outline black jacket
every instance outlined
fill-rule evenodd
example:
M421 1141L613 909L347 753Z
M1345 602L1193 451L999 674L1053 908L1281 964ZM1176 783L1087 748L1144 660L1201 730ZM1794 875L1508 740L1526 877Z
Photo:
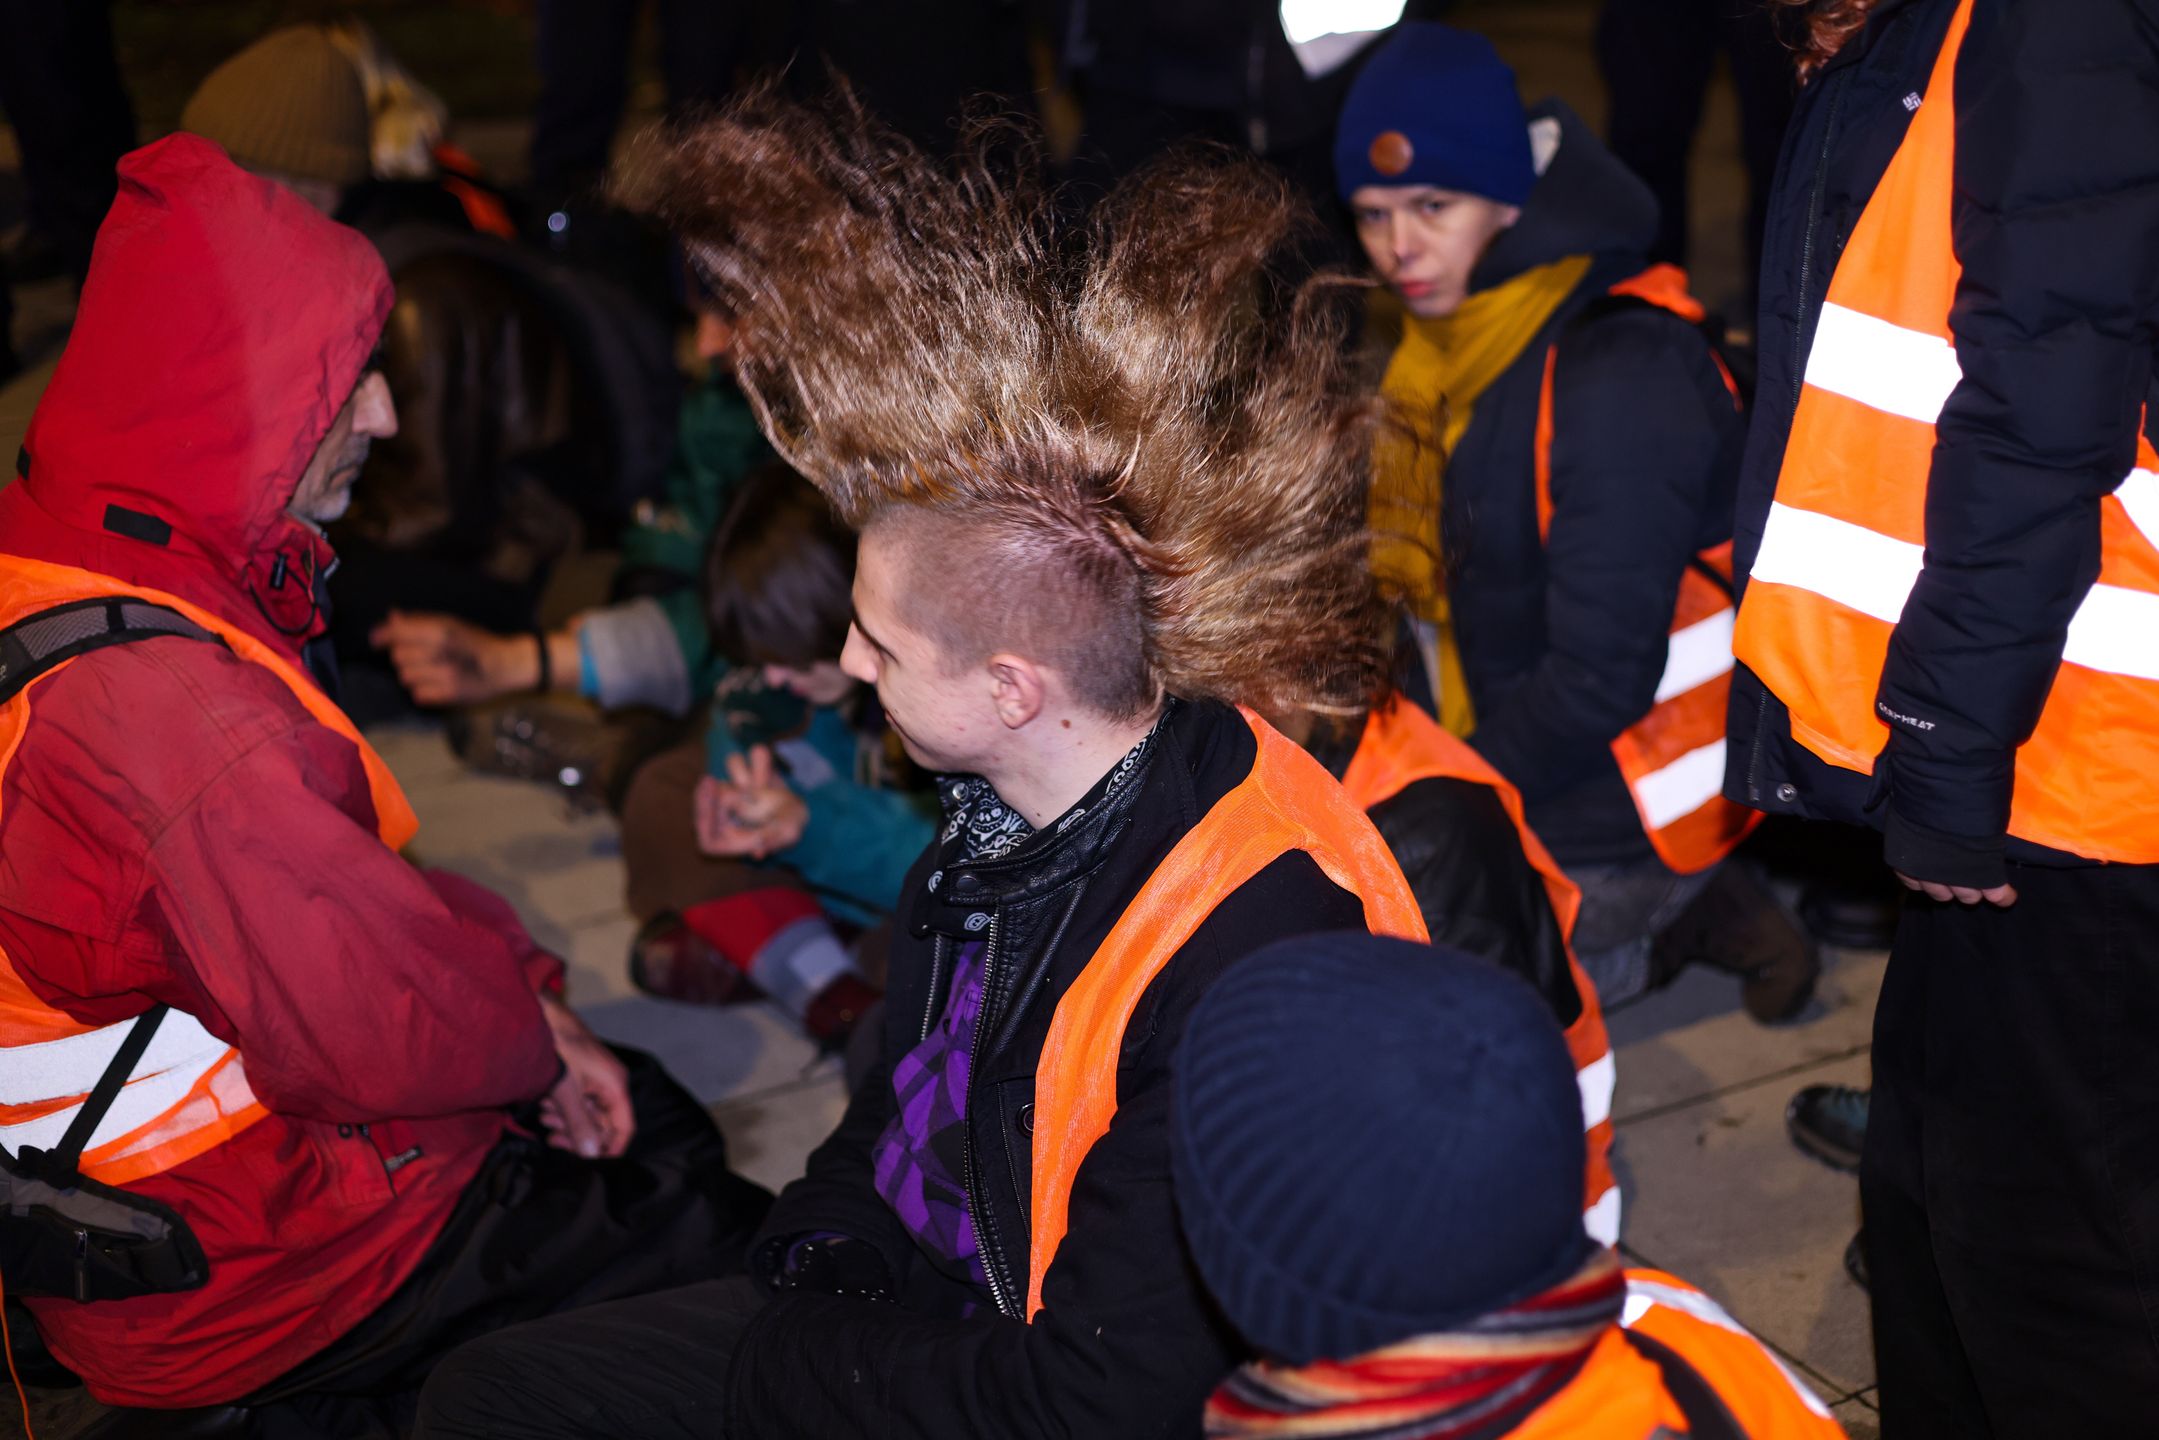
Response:
M1366 812L1393 853L1416 899L1433 944L1466 951L1519 975L1542 994L1562 1027L1573 1024L1582 1010L1565 943L1541 876L1530 863L1513 822L1495 789L1466 780L1433 776L1416 781ZM1346 771L1362 729L1354 727L1332 735L1323 728L1308 748L1339 779Z
M1147 1437L1195 1434L1204 1397L1244 1356L1207 1299L1182 1241L1172 1202L1168 1142L1170 1057L1192 1004L1236 960L1276 938L1364 925L1362 906L1299 851L1277 860L1224 901L1149 987L1131 1021L1119 1067L1117 1116L1077 1172L1067 1231L1043 1285L1044 1312L1025 1325L1034 1075L1055 1005L1172 845L1251 770L1257 747L1243 719L1220 705L1186 703L1173 710L1140 775L1063 832L1049 828L1000 861L962 864L940 843L910 873L896 927L881 1058L836 1131L774 1205L765 1237L834 1232L876 1246L894 1278L901 1304L796 1292L774 1298L743 1337L731 1365L726 1433L740 1436L944 1440L965 1436ZM991 936L967 1107L968 1186L992 1295L949 1283L928 1263L872 1186L872 1148L892 1115L891 1064L918 1043L945 1003L955 942Z
M2099 568L2099 503L2132 467L2139 410L2150 396L2159 296L2159 16L2150 0L1978 0L1958 68L1953 242L1964 272L1951 317L1963 379L1943 410L1928 488L1926 565L1898 624L1882 676L1847 677L1908 723L1895 726L1874 779L1824 764L1792 740L1787 710L1744 665L1734 677L1727 794L1765 811L1882 824L1890 863L1918 877L1981 886L2002 881L2004 853L2063 864L2072 858L2006 838L2015 750L2033 731L2060 662L2068 622ZM1823 296L1838 256L1904 135L1954 12L1954 0L1888 0L1801 95L1770 204L1762 286L1759 385L1739 500L1735 557L1744 574L1759 549Z
M1571 254L1594 257L1588 274L1541 334L1482 396L1445 472L1440 546L1477 728L1469 742L1521 791L1534 829L1562 866L1633 861L1653 853L1608 746L1653 704L1681 578L1694 554L1728 538L1732 493L1744 432L1707 341L1695 326L1654 306L1603 302L1610 285L1643 271L1657 216L1651 195L1564 105L1550 101L1532 114L1560 119L1562 144L1513 227L1501 234L1472 278L1481 290ZM1533 441L1546 353L1558 342L1549 542L1539 541Z

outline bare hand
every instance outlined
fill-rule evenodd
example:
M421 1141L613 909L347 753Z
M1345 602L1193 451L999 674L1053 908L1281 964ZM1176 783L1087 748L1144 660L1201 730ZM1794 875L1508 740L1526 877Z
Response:
M1931 881L1925 881L1897 872L1897 878L1908 888L1922 893L1939 902L1955 901L1968 906L1974 906L1984 902L2000 908L2007 908L2016 902L2017 893L2013 886L2006 884L1982 889L1977 887L1949 885Z
M545 995L540 1001L566 1072L540 1103L540 1115L551 1145L589 1158L620 1157L633 1139L637 1125L629 1095L626 1069L618 1058L560 1001Z
M417 703L424 705L468 704L532 688L539 682L539 662L536 644L530 635L498 635L449 615L394 612L370 634L370 644L387 652L399 679Z
M728 757L729 778L702 777L695 794L694 817L699 845L708 855L762 859L798 843L809 821L806 803L779 777L771 750L757 745L745 756L737 753Z

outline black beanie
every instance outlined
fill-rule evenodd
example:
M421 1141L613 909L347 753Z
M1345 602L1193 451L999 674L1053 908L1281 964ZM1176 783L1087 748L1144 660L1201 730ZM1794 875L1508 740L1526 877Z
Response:
M1193 1011L1176 1065L1172 1141L1176 1194L1185 1231L1203 1277L1233 1323L1262 1355L1293 1364L1352 1357L1499 1310L1566 1280L1594 1248L1581 1218L1586 1148L1578 1086L1564 1038L1539 995L1520 979L1464 953L1354 932L1278 942L1231 969Z

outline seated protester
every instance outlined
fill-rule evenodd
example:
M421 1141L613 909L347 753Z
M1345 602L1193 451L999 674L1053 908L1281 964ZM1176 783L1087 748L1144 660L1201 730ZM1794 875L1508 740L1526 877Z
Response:
M611 544L641 503L657 496L673 445L681 392L671 328L661 314L609 283L474 227L466 205L474 187L461 176L390 180L373 172L375 131L361 46L331 26L282 27L233 56L207 76L182 112L182 128L215 141L242 167L285 185L324 213L361 230L380 251L397 288L397 305L383 340L383 371L405 424L374 451L365 484L332 533L344 560L333 588L336 648L347 662L371 661L369 635L393 608L449 612L492 631L526 631L553 564L577 544Z
M1516 979L1463 953L1359 934L1286 940L1253 957L1193 1010L1176 1064L1170 1138L1178 1212L1208 1290L1261 1359L1237 1368L1207 1401L1203 1432L1212 1440L1476 1437L1480 1440L1830 1439L1844 1433L1818 1399L1707 1295L1666 1273L1624 1269L1617 1251L1584 1235L1575 1209L1582 1181L1579 1103L1567 1046L1536 995Z
M610 711L645 707L677 720L689 718L727 669L712 647L701 581L711 535L752 469L771 458L746 401L731 379L732 323L702 298L696 310L695 348L709 369L706 378L685 397L661 503L640 509L638 522L623 535L612 603L587 609L554 629L498 633L452 614L392 608L368 639L385 653L411 699L424 706L474 706L506 696L555 691L577 694ZM498 712L466 757L484 768L561 782L573 790L617 803L650 750L633 750L624 766L617 735L573 712L527 706Z
M1759 1020L1786 1018L1806 1002L1819 966L1814 947L1750 871L1723 863L1757 817L1720 797L1731 627L1729 540L1743 419L1679 271L1648 267L1642 253L1655 231L1654 201L1564 105L1550 101L1525 115L1511 74L1484 39L1435 23L1407 23L1381 42L1351 87L1336 133L1336 181L1386 295L1382 328L1399 327L1381 390L1405 422L1382 438L1374 489L1374 519L1384 531L1421 523L1419 543L1383 546L1374 561L1413 601L1442 720L1520 791L1534 829L1583 894L1576 949L1607 1007L1632 999L1691 960L1704 959L1746 975L1746 1006Z
M632 782L622 818L629 906L642 925L631 955L630 976L646 992L696 1003L724 1003L763 991L796 1016L821 1043L837 1043L874 998L835 923L878 946L908 870L934 837L933 806L885 782L887 734L874 701L838 663L851 621L855 542L816 489L776 462L753 473L713 540L706 589L711 635L729 668L714 697L707 737L652 759Z
M144 1013L170 1006L80 1157L87 1177L177 1216L207 1260L201 1283L110 1298L28 1297L44 1342L106 1404L167 1409L229 1403L296 1407L328 1429L406 1423L427 1368L452 1345L495 1325L734 1269L770 1197L729 1172L711 1118L648 1060L611 1054L562 1002L562 962L538 949L502 900L457 876L417 870L397 853L417 824L394 778L321 684L321 585L336 561L321 527L342 513L371 442L396 430L395 406L368 361L393 302L387 273L368 243L188 134L127 156L65 353L29 427L22 479L0 493L0 841L0 1067L11 1079L0 1142L17 1158L58 1145Z
M1343 922L1421 936L1414 900L1371 825L1319 766L1257 716L1356 702L1387 610L1371 574L1362 500L1371 414L1325 311L1265 286L1263 264L1308 217L1282 182L1250 161L1176 161L1112 195L1076 246L1038 191L976 149L947 169L868 121L847 95L812 111L760 94L663 144L652 163L657 204L743 325L743 376L782 451L862 530L843 669L875 690L912 760L947 776L945 828L909 873L894 929L881 1053L836 1130L778 1202L753 1252L754 1277L529 1325L450 1357L423 1403L422 1435L856 1437L1056 1434L1105 1440L1185 1434L1240 1348L1198 1288L1170 1206L1166 1127L1170 1048L1192 1003L1266 942Z
M1584 1220L1591 1235L1604 1244L1618 1243L1622 1196L1609 1164L1616 1068L1596 989L1574 957L1570 944L1581 896L1529 828L1518 792L1468 745L1445 731L1429 714L1397 693L1362 715L1349 718L1305 717L1305 747L1339 780L1386 840L1413 891L1432 943L1467 952L1518 975L1536 989L1563 1028L1577 1069L1589 1148Z

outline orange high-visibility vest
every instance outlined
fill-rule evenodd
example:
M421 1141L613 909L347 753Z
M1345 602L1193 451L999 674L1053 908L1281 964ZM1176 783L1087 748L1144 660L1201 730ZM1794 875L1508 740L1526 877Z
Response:
M1793 738L1829 765L1870 774L1889 732L1873 707L1891 636L1924 563L1926 498L1939 413L1961 379L1949 318L1961 270L1950 239L1955 133L1954 71L1972 6L1965 0L1954 15L1918 111L1836 265L1806 364L1800 400L1736 632L1737 654L1789 710ZM2017 752L2010 834L2099 861L2159 863L2159 454L2140 436L2137 466L2101 505L2101 572L2070 623L2063 658L2035 733Z
M1291 849L1305 851L1334 884L1360 897L1371 932L1421 941L1428 937L1420 911L1390 851L1361 810L1317 762L1248 709L1242 711L1259 744L1253 769L1178 842L1139 891L1056 1007L1036 1073L1027 1318L1041 1310L1042 1282L1066 1231L1071 1186L1090 1148L1107 1131L1117 1108L1116 1072L1127 1022L1149 984L1222 900Z
M174 1168L240 1133L268 1114L249 1088L241 1055L190 1015L173 1008L87 1145L79 1167L91 1179L117 1186ZM40 1001L0 949L0 1147L49 1149L58 1143L133 1025L133 1017L101 1026L80 1021ZM177 597L79 569L0 554L0 630L54 606L97 597L128 597L168 608L222 639L238 658L268 670L287 686L314 718L357 746L366 770L383 843L400 849L418 827L412 811L387 767L337 706L298 668L255 637ZM0 771L14 761L28 725L32 697L42 683L81 657L59 664L0 707Z
M1845 1434L1824 1404L1767 1349L1703 1292L1662 1272L1629 1269L1622 1325L1601 1338L1576 1377L1508 1434L1508 1440L1580 1440L1584 1437L1635 1440L1690 1433L1686 1416L1665 1383L1658 1364L1627 1341L1627 1333L1645 1337L1678 1358L1719 1401L1748 1440L1832 1440Z
M1397 696L1369 715L1362 738L1341 782L1353 801L1367 812L1421 780L1435 778L1459 780L1493 789L1516 828L1526 858L1541 877L1564 941L1582 1011L1564 1033L1577 1070L1588 1148L1584 1228L1602 1244L1617 1244L1621 1219L1621 1195L1609 1163L1616 1067L1594 984L1574 957L1571 939L1580 904L1580 892L1554 862L1530 828L1517 790L1463 741L1449 733L1419 707Z
M1684 573L1668 634L1666 663L1650 711L1613 741L1611 749L1648 837L1659 858L1676 873L1699 873L1725 858L1762 819L1760 814L1723 798L1728 700L1733 659L1732 546L1728 541L1700 554ZM1685 273L1672 265L1659 265L1611 287L1609 294L1638 299L1698 324L1707 312L1688 291ZM1550 489L1557 345L1547 352L1534 440L1534 474L1540 539L1548 536L1553 510ZM1720 357L1718 365L1738 404L1738 392Z

